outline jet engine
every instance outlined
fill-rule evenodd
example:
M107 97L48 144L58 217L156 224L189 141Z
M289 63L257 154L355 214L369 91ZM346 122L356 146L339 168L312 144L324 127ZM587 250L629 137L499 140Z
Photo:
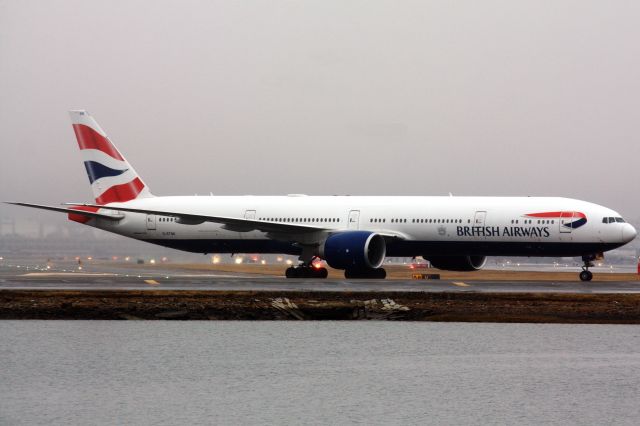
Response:
M379 268L383 263L386 253L386 244L384 238L380 235L372 232L364 231L347 231L334 234L329 236L321 248L320 256L325 259L329 266L336 269L361 270L366 270Z
M452 271L473 271L478 270L484 267L486 263L486 256L436 256L426 257L424 258L429 260L432 266L438 269Z

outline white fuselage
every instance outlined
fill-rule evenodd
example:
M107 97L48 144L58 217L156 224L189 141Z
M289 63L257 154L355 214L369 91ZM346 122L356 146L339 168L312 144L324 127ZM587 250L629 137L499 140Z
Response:
M328 234L348 230L364 230L399 236L387 246L387 256L454 255L575 256L598 253L624 245L635 237L636 231L613 210L588 202L565 198L537 197L432 197L410 196L178 196L145 198L109 205L139 209L256 220L265 222L286 223L318 227L318 232L302 235L271 235L263 231L239 229L211 222L192 224L180 223L173 217L128 212L121 221L93 219L87 224L112 232L145 241L189 251L206 253L239 252L262 253L300 253L300 244L321 244ZM117 214L112 210L103 209L104 214Z

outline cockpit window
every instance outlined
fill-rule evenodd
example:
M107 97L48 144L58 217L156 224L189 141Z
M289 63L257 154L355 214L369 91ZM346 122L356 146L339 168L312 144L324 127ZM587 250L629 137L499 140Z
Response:
M604 217L603 219L603 223L626 223L624 219L621 217Z

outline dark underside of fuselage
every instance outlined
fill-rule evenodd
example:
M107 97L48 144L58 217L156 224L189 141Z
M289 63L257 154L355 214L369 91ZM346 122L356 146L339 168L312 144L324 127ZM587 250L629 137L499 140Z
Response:
M595 254L611 250L624 245L619 243L608 243L548 242L503 242L471 241L467 242L453 241L448 242L436 241L392 241L387 243L386 257L443 256L477 255L486 256L524 256L547 257L571 257ZM300 255L301 247L293 243L271 240L228 240L146 239L142 241L180 250L197 253L263 253Z

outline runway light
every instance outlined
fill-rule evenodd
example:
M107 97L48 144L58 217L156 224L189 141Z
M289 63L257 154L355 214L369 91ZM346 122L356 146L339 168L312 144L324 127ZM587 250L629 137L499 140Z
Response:
M119 260L118 259L118 256L112 256L112 260L115 261Z
M3 260L5 259L1 256L0 257L0 261Z
M128 256L126 256L125 259L126 262L129 262L130 261L130 257Z
M212 256L211 260L212 264L219 264L220 262L220 257L216 255L214 256Z
M161 261L163 262L167 262L168 260L168 258L166 257L162 257Z
M151 264L155 264L156 263L155 259L150 259L149 263Z
M266 260L263 259L263 261L262 259L260 263L263 265L267 264L266 263Z
M283 261L283 257L279 256L277 258L277 262L281 262Z
M87 259L89 261L93 260L94 259L90 256L88 256Z
M78 270L82 270L83 269L82 266L78 266Z
M287 259L286 262L287 265L292 265L293 262L289 259Z
M243 262L243 258L239 257L236 257L235 262L237 264L241 264Z

